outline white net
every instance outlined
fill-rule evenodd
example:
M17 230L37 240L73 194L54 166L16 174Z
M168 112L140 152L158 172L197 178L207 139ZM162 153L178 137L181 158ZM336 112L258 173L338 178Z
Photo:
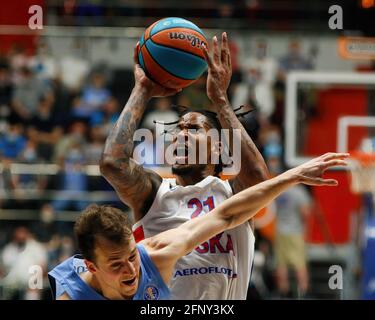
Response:
M369 153L367 154L363 153L363 154L352 157L349 162L349 166L351 177L351 186L352 192L357 193L370 193L375 194L375 153Z

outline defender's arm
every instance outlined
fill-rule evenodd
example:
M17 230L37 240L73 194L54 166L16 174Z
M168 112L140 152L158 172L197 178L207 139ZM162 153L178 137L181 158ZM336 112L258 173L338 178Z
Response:
M189 221L177 228L169 230L153 237L145 240L145 244L148 248L151 257L158 268L164 280L168 282L172 274L174 266L177 260L191 251L200 244L219 233L237 226L252 218L257 212L268 204L285 190L298 183L303 183L308 185L325 186L333 186L337 185L337 181L333 179L324 179L321 177L328 168L335 166L342 166L347 164L344 160L348 155L330 153L314 159L298 167L292 169L272 179L260 183L241 192L226 200L219 206L207 214Z

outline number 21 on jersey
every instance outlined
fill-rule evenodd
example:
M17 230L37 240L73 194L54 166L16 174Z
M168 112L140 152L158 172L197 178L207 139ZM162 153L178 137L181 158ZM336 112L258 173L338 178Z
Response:
M207 253L229 253L231 250L234 254L232 239L230 235L226 233L226 238L222 238L224 233L221 233L203 243L195 249L197 252L202 254ZM214 200L214 196L210 196L203 202L197 198L193 198L189 200L187 204L189 208L196 209L192 212L191 217L192 219L198 217L201 213L205 214L204 207L207 207L210 211L215 208Z

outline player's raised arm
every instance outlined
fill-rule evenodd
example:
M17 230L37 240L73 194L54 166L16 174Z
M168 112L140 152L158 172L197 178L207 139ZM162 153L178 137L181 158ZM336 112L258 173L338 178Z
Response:
M134 146L133 136L135 131L138 127L147 106L148 101L153 97L157 97L173 95L180 90L169 89L159 86L146 77L145 73L137 62L137 52L135 48L134 54L135 64L134 71L135 85L129 98L119 118L106 140L105 146L100 165L100 169L102 174L114 188L121 200L125 203L132 209L136 221L142 218L148 210L161 183L161 176L150 170L146 170L132 159L132 155Z
M213 104L215 111L218 115L219 121L223 129L239 129L241 134L241 169L237 176L231 180L231 184L235 193L265 180L269 178L267 166L262 156L254 143L235 114L227 96L227 92L230 82L232 73L231 58L227 34L224 32L222 36L220 49L217 37L213 37L212 47L209 53L208 49L203 49L208 66L207 89L207 94Z
M145 240L153 260L158 267L162 276L165 281L169 281L175 263L178 259L191 251L200 244L217 234L226 230L231 229L243 223L253 217L259 210L263 208L284 191L296 184L301 183L309 185L322 186L337 186L337 181L333 179L324 179L322 176L327 169L336 166L346 166L345 158L349 155L347 154L328 153L312 160L298 167L291 169L276 177L246 189L230 198L206 215L190 220L179 227L162 233L151 238Z

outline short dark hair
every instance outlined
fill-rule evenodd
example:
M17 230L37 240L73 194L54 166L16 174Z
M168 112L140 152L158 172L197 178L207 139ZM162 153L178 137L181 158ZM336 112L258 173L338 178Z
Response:
M127 245L130 241L132 234L131 223L129 218L122 210L109 206L101 206L94 204L87 207L81 215L80 215L75 223L74 230L75 235L79 249L84 258L91 261L95 261L95 254L94 252L96 243L99 237L103 238L115 244L122 245Z

